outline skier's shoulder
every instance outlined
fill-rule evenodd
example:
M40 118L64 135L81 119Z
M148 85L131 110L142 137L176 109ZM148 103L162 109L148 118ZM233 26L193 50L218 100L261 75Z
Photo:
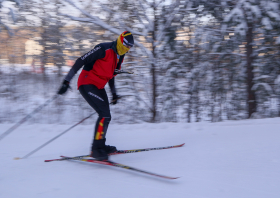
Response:
M79 58L81 58L81 60L89 59L88 58L92 59L92 58L96 59L103 58L105 56L105 52L104 47L100 44L97 45L91 50Z
M101 43L96 46L100 46L103 50L107 51L105 50L113 49L113 46L114 42L103 42L105 43Z

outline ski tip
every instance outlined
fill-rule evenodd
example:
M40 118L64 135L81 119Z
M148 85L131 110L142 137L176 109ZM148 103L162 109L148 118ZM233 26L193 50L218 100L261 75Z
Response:
M171 179L172 180L181 178L179 177L174 177L166 176L162 176L162 178L167 179Z
M23 158L17 157L15 157L14 160L19 160Z

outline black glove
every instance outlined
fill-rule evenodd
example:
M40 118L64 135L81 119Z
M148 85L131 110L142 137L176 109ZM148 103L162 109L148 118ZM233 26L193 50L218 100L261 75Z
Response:
M61 87L59 88L61 89L59 89L57 94L63 95L68 89L70 86L68 81L64 80Z
M115 93L111 94L113 95L112 102L111 103L115 105L116 103L117 105L117 100L121 98L120 96L119 96Z

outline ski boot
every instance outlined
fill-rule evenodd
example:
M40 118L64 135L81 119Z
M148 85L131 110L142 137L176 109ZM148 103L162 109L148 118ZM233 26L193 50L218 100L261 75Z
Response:
M104 148L105 151L108 155L116 152L117 150L115 146L105 145L105 150Z
M105 148L104 149L108 155L113 153L117 151L116 147L115 146L105 145ZM104 138L105 140L106 143L106 138Z
M93 143L91 152L90 157L94 158L96 160L101 161L108 160L108 153L106 151L105 140L107 139L103 139L99 140L94 140L94 143Z

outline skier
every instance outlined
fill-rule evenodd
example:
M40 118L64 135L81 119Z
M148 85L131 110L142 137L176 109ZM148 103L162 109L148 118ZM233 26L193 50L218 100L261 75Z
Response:
M117 150L115 146L105 145L106 138L106 134L111 117L108 98L104 88L108 81L112 96L112 104L116 104L119 97L116 93L114 79L117 74L115 70L120 70L125 55L134 44L133 36L129 31L125 31L120 35L116 41L98 44L93 49L76 60L76 61L66 76L57 94L64 94L69 87L70 81L82 66L84 66L82 71L79 76L78 81L78 90L91 107L98 113L99 117L98 117L94 131L94 136L90 156L98 160L108 160L108 154L115 152Z

